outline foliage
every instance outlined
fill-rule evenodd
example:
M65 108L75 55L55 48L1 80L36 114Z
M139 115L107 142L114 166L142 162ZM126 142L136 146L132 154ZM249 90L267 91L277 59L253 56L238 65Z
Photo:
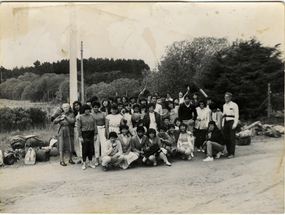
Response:
M240 108L240 114L245 118L255 118L263 114L266 110L265 105L258 108L267 97L267 89L268 83L271 83L273 95L277 93L283 95L283 104L284 102L284 64L281 59L281 53L278 49L278 45L274 47L268 47L262 46L262 44L254 39L247 41L236 41L229 47L218 52L211 60L211 68L205 73L208 81L204 83L206 88L211 90L216 97L223 98L223 94L227 91L232 92L234 96L234 101L238 103Z
M15 108L11 109L7 107L0 109L0 123L1 133L7 131L9 132L13 130L27 130L33 128L45 128L45 126L48 120L47 117L47 113L39 108L31 108L27 109L21 108Z
M108 84L103 82L96 84L94 84L87 88L86 92L87 98L91 98L91 97L96 95L99 98L107 98L111 96L121 95L133 96L134 94L138 94L138 92L140 88L140 84L138 80L123 78L125 79L118 79Z

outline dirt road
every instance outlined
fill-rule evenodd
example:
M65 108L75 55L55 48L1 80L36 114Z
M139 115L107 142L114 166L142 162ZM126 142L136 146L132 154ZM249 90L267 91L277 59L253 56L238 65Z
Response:
M225 158L217 159L213 162L203 162L204 154L196 152L194 159L190 161L174 160L172 167L168 167L161 163L156 167L147 167L135 166L128 170L112 170L104 173L101 168L82 170L80 165L61 167L56 157L45 163L38 163L33 166L24 166L12 167L6 166L1 168L1 213L8 213L284 213L284 159L283 137L278 139L259 137L255 137L251 145L247 146L237 146L236 158L230 160Z

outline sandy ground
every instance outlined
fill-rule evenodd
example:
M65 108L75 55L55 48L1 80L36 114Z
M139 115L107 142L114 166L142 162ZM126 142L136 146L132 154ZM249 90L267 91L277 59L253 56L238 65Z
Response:
M173 166L168 167L161 163L156 167L149 167L135 166L127 170L112 170L104 173L101 168L82 170L80 165L69 165L65 167L60 166L57 158L52 158L49 162L37 164L33 166L6 166L1 168L1 201L0 205L2 213L284 213L284 159L283 138L255 137L251 145L247 146L237 146L235 159L220 158L212 162L203 162L204 154L196 152L192 161L172 160Z

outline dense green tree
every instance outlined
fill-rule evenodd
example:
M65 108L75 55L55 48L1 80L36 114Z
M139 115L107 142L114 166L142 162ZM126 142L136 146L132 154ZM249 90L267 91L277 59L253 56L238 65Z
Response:
M281 53L278 49L279 45L272 47L268 47L264 46L254 38L248 41L242 41L242 40L234 42L230 47L220 50L211 60L211 67L205 73L206 81L205 79L204 86L212 91L212 95L218 98L223 98L223 94L227 91L234 93L234 99L239 105L241 115L247 118L254 118L266 111L266 106L262 106L258 109L261 104L267 97L267 87L268 83L271 83L273 94L282 94L284 97L284 62L282 62Z

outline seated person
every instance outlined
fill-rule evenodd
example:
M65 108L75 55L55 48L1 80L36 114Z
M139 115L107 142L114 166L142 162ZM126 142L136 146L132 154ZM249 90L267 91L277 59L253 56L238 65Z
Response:
M157 135L160 140L161 144L161 147L167 150L166 154L172 154L173 150L173 146L175 143L170 137L168 134L167 132L166 134L167 128L165 126L161 126L163 127L160 127L158 135ZM176 153L176 150L175 151Z
M214 121L210 121L208 125L208 130L207 139L208 140L203 143L206 144L207 148L207 158L206 158L202 161L213 161L213 154L216 153L216 158L220 158L221 155L224 149L224 144L225 146L223 134L222 133L217 127L215 122Z
M102 156L102 169L103 171L107 171L109 166L113 165L115 168L119 168L119 163L121 163L123 159L121 156L122 154L122 147L120 141L116 139L118 137L116 132L113 131L109 133L109 139L106 143L106 150Z
M175 125L173 124L169 124L169 131L168 129L167 133L171 139L173 143L171 146L166 146L167 152L168 150L169 155L174 156L176 156L177 148L177 143L179 136L180 132L177 130L175 130Z
M160 138L157 137L155 129L151 128L148 130L147 137L148 135L148 140L144 146L143 149L144 152L142 156L144 156L143 157L142 161L146 164L153 164L153 166L157 166L157 161L156 157L160 157L165 163L167 166L171 166L166 156L166 151L163 147L162 149Z
M119 165L121 168L126 169L127 169L132 162L136 160L137 160L138 156L133 152L131 152L131 146L130 142L131 140L131 136L129 133L129 127L126 125L122 125L120 126L121 134L119 134L118 139L120 142L122 146L122 152L123 152L120 158L122 161Z
M194 138L192 133L191 132L187 132L187 125L183 123L181 123L179 127L180 131L180 134L178 139L177 146L178 152L182 154L182 159L186 159L191 160L191 157L194 157L193 150L194 152Z
M147 136L145 134L145 130L143 126L138 126L136 130L136 134L132 137L130 141L131 147L131 151L135 153L141 161L142 158L142 154L145 152L143 152L143 148L148 140Z

